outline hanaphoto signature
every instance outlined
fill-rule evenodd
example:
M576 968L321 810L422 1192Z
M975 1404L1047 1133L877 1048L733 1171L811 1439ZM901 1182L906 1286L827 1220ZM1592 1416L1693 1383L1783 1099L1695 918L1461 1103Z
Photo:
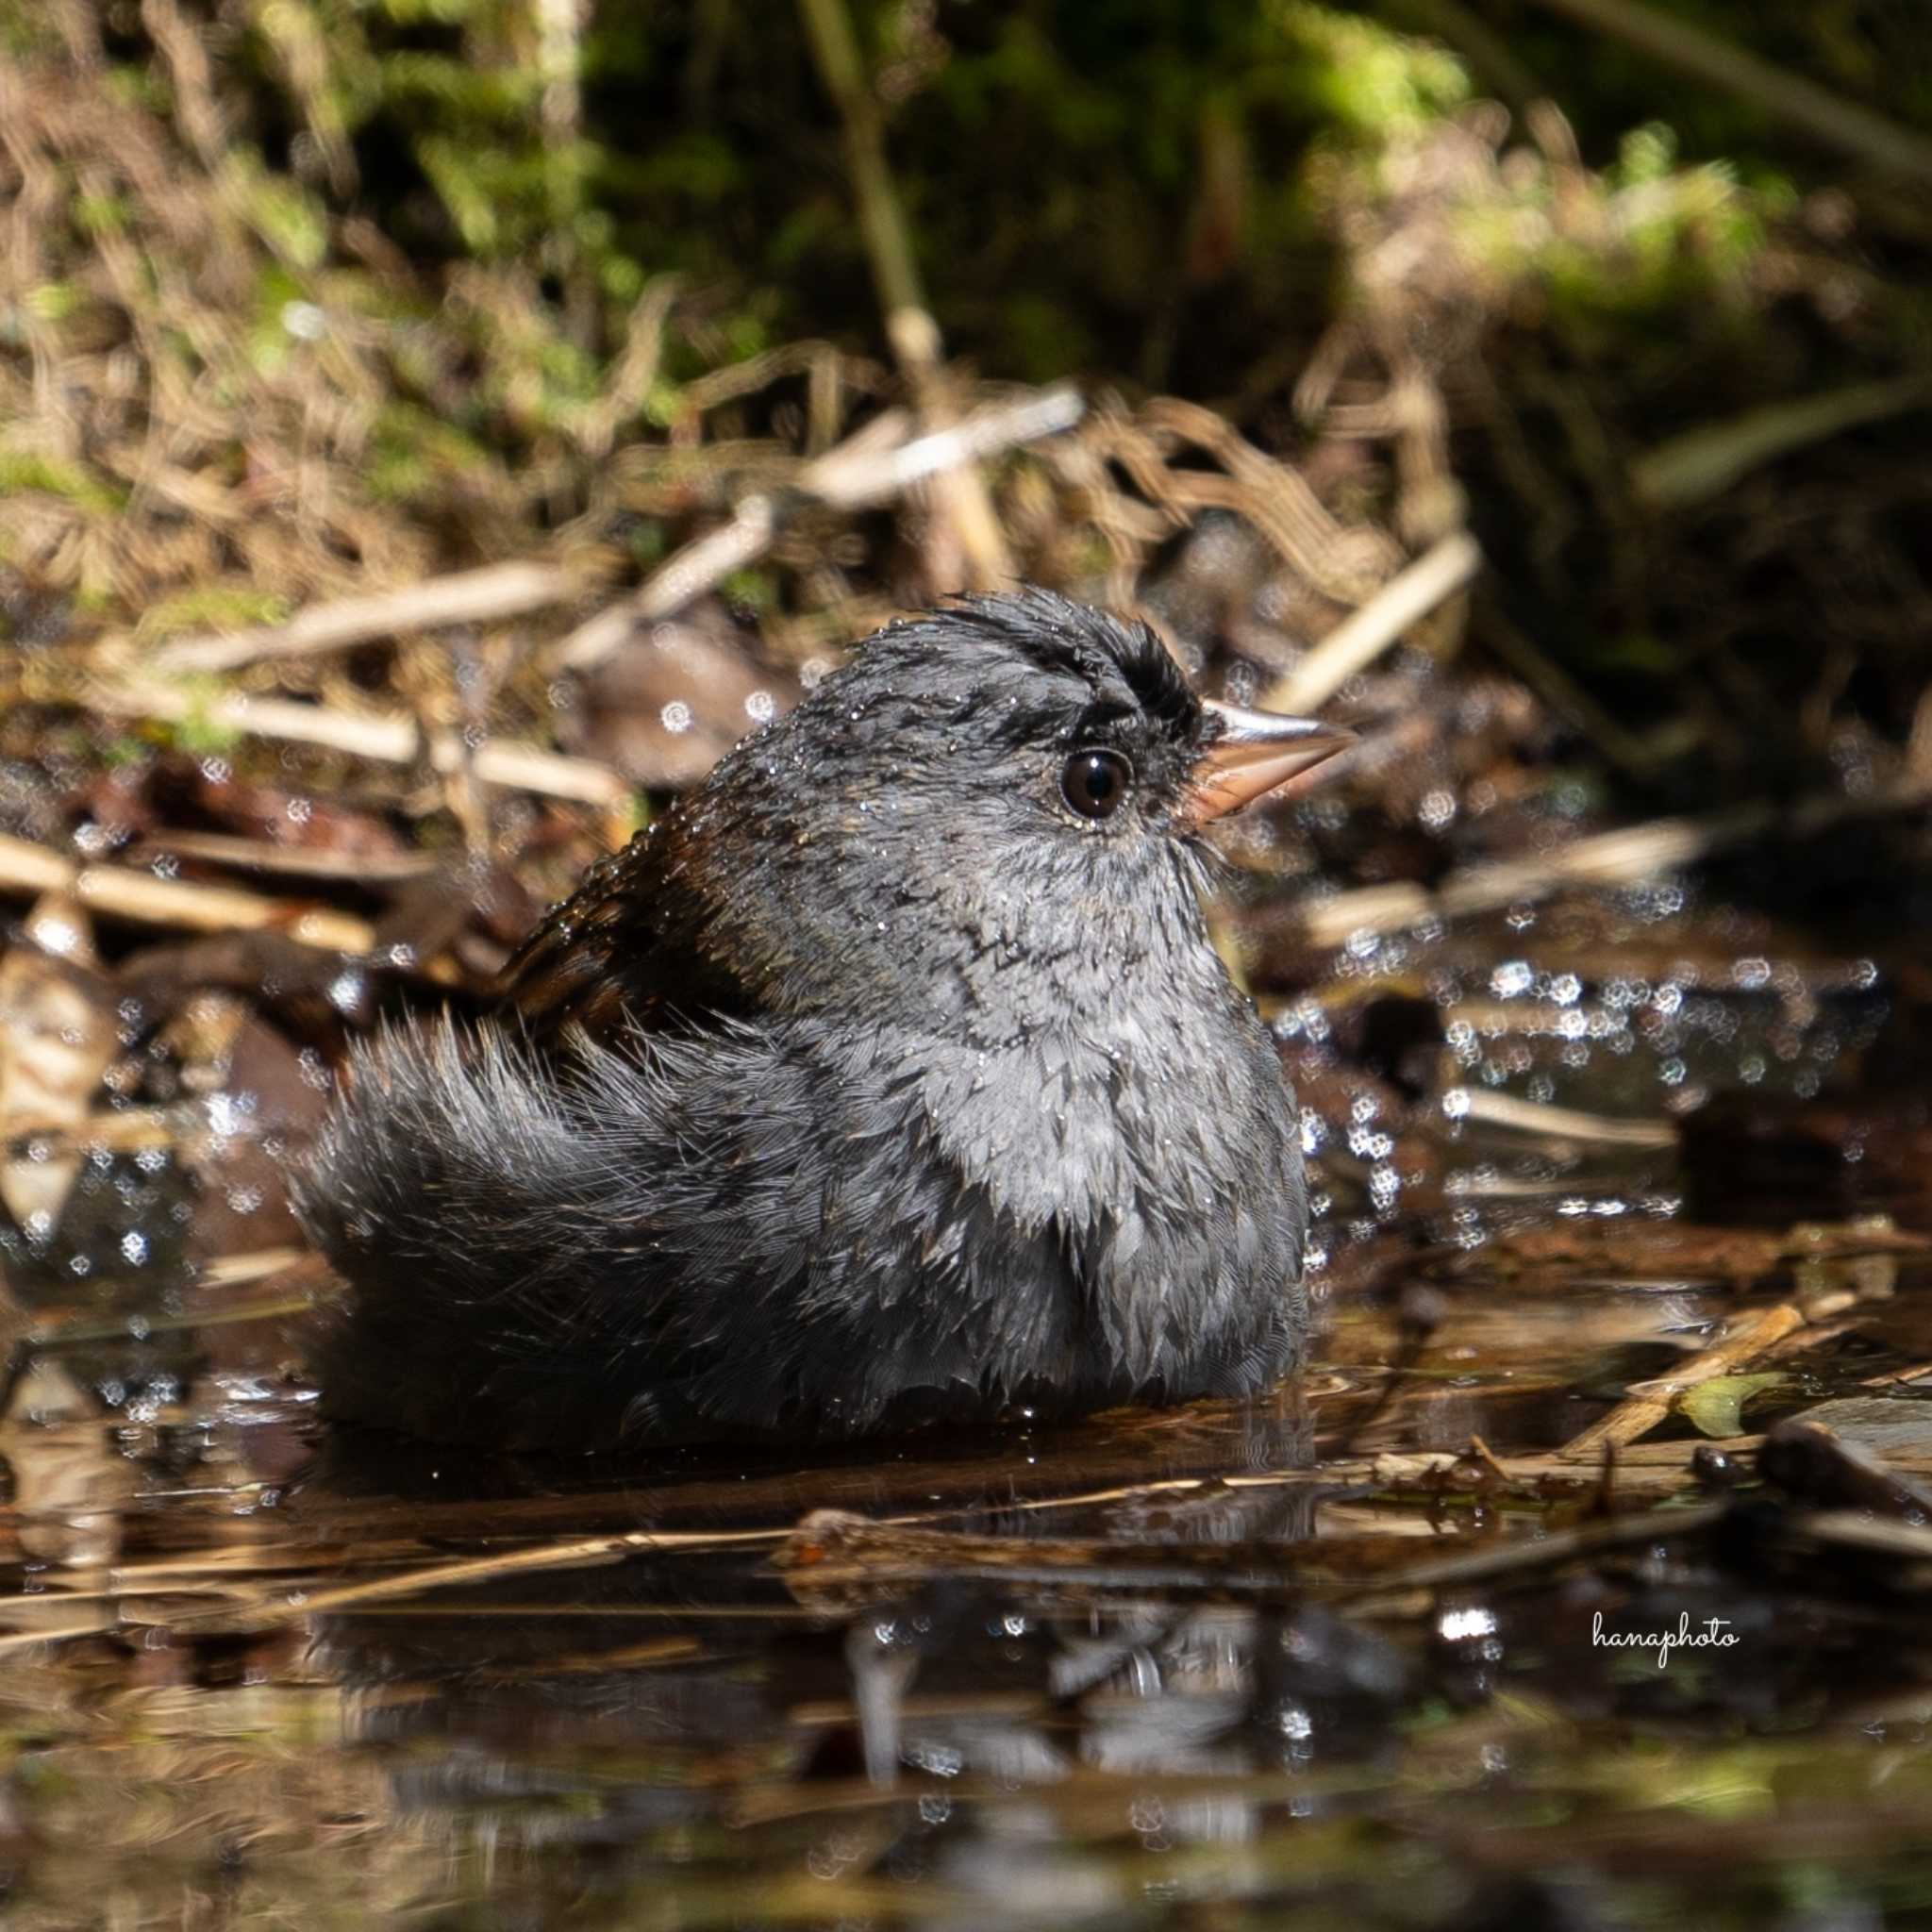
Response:
M1607 1630L1602 1610L1593 1613L1591 1641L1593 1647L1657 1652L1657 1669L1665 1668L1674 1650L1728 1649L1742 1641L1728 1626L1728 1619L1711 1616L1693 1625L1687 1612L1680 1612L1675 1628L1657 1631Z

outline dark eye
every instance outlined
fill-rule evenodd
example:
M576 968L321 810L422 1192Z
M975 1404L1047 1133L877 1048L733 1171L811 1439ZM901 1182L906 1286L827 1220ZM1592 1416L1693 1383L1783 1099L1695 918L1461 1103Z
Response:
M1124 756L1109 750L1089 749L1075 753L1063 767L1060 779L1062 794L1070 808L1083 816L1099 822L1111 817L1124 799L1133 780L1133 767Z

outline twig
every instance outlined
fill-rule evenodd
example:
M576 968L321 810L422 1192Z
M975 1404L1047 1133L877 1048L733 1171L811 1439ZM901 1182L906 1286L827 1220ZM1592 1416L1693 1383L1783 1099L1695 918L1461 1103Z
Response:
M127 1315L89 1320L60 1320L54 1316L42 1317L27 1329L23 1339L35 1349L53 1350L135 1336L144 1339L161 1334L203 1331L304 1314L315 1305L312 1294L293 1291L255 1302L189 1314L137 1317Z
M819 73L840 113L860 226L884 314L886 332L927 428L942 427L951 408L941 372L941 338L922 289L911 245L887 162L881 121L843 0L798 0ZM1004 538L980 478L970 467L957 466L938 472L935 489L976 583L987 588L1006 581L1012 574Z
M1385 1452L1374 1457L1364 1480L1385 1495L1442 1494L1474 1487L1468 1473L1475 1459L1467 1452ZM1598 1473L1585 1465L1546 1455L1495 1457L1492 1470L1507 1491L1567 1500L1597 1485ZM1625 1499L1663 1500L1681 1493L1694 1483L1690 1458L1705 1438L1695 1442L1647 1444L1642 1448L1674 1453L1633 1463L1625 1456L1618 1464L1618 1491ZM1346 1469L1331 1476L1339 1483L1346 1479Z
M1632 462L1631 480L1637 491L1659 508L1688 507L1719 494L1748 473L1790 452L1837 435L1846 429L1932 404L1932 378L1916 375L1893 380L1855 385L1810 397L1754 408L1725 422L1700 425L1671 439Z
M1677 1146L1677 1130L1670 1123L1611 1117L1529 1100L1482 1088L1457 1088L1451 1091L1460 1095L1458 1118L1505 1128L1590 1143L1649 1149L1670 1149Z
M148 1107L90 1114L78 1123L9 1114L0 1127L0 1158L9 1161L28 1158L30 1148L38 1145L55 1158L102 1147L123 1152L176 1145L207 1123L185 1118L182 1108Z
M375 883L404 882L434 872L446 861L435 853L369 853L351 850L334 851L212 833L165 832L144 839L131 857L143 861L163 854L282 876Z
M1932 1563L1932 1526L1923 1523L1885 1521L1863 1509L1835 1509L1795 1515L1785 1526L1795 1535L1814 1537L1828 1546L1889 1557L1906 1559L1922 1566Z
M113 1628L117 1619L109 1613L83 1620L10 1633L0 1637L0 1653L11 1652L44 1643L50 1644L100 1633Z
M1350 1604L1421 1590L1436 1590L1542 1574L1580 1557L1708 1529L1724 1516L1730 1505L1717 1502L1611 1519L1362 1575L1344 1574L1332 1560L1342 1553L1334 1541L1261 1541L1154 1547L1091 1539L1049 1540L919 1529L829 1510L804 1518L772 1559L795 1595L964 1576L1008 1584L1074 1584L1085 1590L1148 1591L1210 1591L1230 1597ZM1477 1451L1449 1460L1511 1477L1511 1465Z
M808 491L832 507L852 509L881 502L928 476L1065 430L1080 422L1085 403L1075 384L1063 383L974 411L955 424L931 430L876 458L843 445L808 465L799 481Z
M974 412L956 424L881 450L872 425L801 469L785 494L849 511L884 502L934 474L970 464L1001 450L1053 435L1077 424L1085 405L1075 386L1063 384ZM691 542L666 561L636 593L587 619L565 641L556 657L558 667L582 671L605 659L641 626L663 621L699 597L730 573L752 563L771 546L781 522L778 496L761 491L741 500L730 521Z
M1467 1455L1506 1482L1510 1479L1510 1473L1481 1435L1472 1433Z
M51 1309L35 1316L23 1332L25 1340L37 1346L119 1337L137 1329L142 1334L180 1331L212 1325L225 1325L308 1306L313 1297L305 1291L246 1307L192 1307L173 1314L133 1313L100 1319L92 1304ZM311 1249L291 1246L240 1252L214 1258L198 1268L195 1279L198 1289L234 1288L291 1271L306 1261L317 1272L326 1272ZM75 1138L78 1145L104 1144L123 1147L132 1142L91 1135ZM128 1286L112 1278L95 1277L95 1286L105 1292ZM123 1118L109 1113L92 1117L105 1125Z
M1622 1446L1637 1440L1666 1420L1676 1407L1679 1396L1692 1388L1738 1370L1807 1324L1807 1314L1793 1304L1780 1303L1746 1317L1718 1343L1695 1356L1670 1376L1633 1386L1624 1401L1597 1422L1563 1445L1558 1454L1567 1462L1595 1462L1607 1443Z
M203 1286L238 1286L269 1276L310 1257L310 1250L300 1247L276 1247L225 1255L209 1261L201 1269L198 1278Z
M1905 1384L1913 1384L1924 1381L1932 1384L1932 1361L1922 1360L1866 1378L1862 1378L1858 1386L1866 1388L1890 1387Z
M397 633L502 620L566 601L580 588L580 579L558 566L517 561L432 578L390 591L339 600L305 610L286 625L257 627L232 636L188 640L165 646L155 655L154 665L164 673L223 672L265 659L323 653Z
M310 744L388 763L408 765L422 755L422 734L414 719L396 713L354 714L292 701L239 694L202 702L177 688L150 682L98 686L87 695L90 708L110 714L178 722L192 720L235 733ZM491 784L614 808L629 802L629 784L609 767L515 741L489 739L475 749L472 770L477 778ZM438 772L453 769L460 760L463 750L453 733L433 734L428 746L429 761Z
M1729 1503L1715 1502L1644 1512L1557 1531L1533 1540L1513 1540L1402 1569L1355 1586L1348 1593L1357 1599L1420 1590L1441 1590L1545 1573L1574 1559L1607 1550L1680 1538L1714 1527L1729 1512Z
M1410 883L1363 888L1335 895L1302 911L1298 923L1311 944L1338 945L1356 934L1400 931L1434 919L1457 917L1541 898L1568 884L1631 884L1774 830L1800 837L1848 819L1915 809L1932 798L1932 787L1916 781L1857 796L1817 795L1786 808L1763 802L1696 819L1663 819L1583 839L1550 856L1477 865L1452 874L1434 891Z
M670 1532L633 1531L558 1541L441 1563L306 1594L282 1591L259 1607L259 1616L243 1619L243 1627L257 1629L299 1621L315 1614L489 1581L506 1575L600 1566L620 1562L631 1556L663 1551L778 1544L790 1532L774 1530ZM226 1623L242 1613L240 1607L216 1612L196 1610L178 1620L170 1620L170 1628L190 1628Z
M575 629L557 652L558 667L582 671L603 660L629 638L638 627L661 622L697 598L727 575L761 557L776 535L776 506L772 496L760 492L741 499L729 521L691 542L666 561L634 595L605 608Z
M1291 1567L1295 1583L1317 1581L1314 1564L1296 1561L1295 1545L1257 1540L1155 1546L1097 1537L1058 1539L939 1530L823 1508L804 1517L771 1559L795 1595L816 1595L830 1590L963 1576L1038 1584L1073 1583L1096 1590L1276 1589L1287 1586Z
M1459 531L1444 537L1322 639L1294 669L1277 682L1262 702L1265 708L1299 713L1312 710L1402 636L1413 625L1470 581L1482 562L1480 548L1468 533Z
M166 880L123 867L78 864L45 847L0 834L0 893L36 895L52 891L66 894L90 910L129 922L208 933L275 928L304 945L362 955L375 945L375 930L366 921L327 908L308 908L229 888Z
M1759 105L1773 116L1885 172L1932 183L1932 143L1879 115L1676 18L1633 0L1540 0L1542 5L1590 27L1605 31L1677 68Z

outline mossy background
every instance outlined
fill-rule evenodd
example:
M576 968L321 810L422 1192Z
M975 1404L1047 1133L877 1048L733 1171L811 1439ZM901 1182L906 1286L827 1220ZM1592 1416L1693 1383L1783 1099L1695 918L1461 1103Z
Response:
M1454 491L1428 495L1373 441L1317 475L1325 496L1420 544L1465 513L1492 561L1473 645L1556 664L1619 727L1625 776L1663 787L1824 760L1845 722L1901 743L1923 688L1928 525L1923 409L1908 394L1660 502L1647 481L1687 430L1723 437L1750 416L1932 372L1924 186L1816 143L1751 102L1528 0L1394 0L1362 10L1288 0L851 0L919 273L950 357L988 382L1077 377L1092 391L1202 400L1267 451L1297 462L1318 451L1325 417L1296 386L1323 355L1341 403L1419 382L1440 400ZM605 576L635 574L732 492L728 460L682 491L611 492L626 452L809 441L804 398L814 354L837 354L848 407L876 407L894 387L835 111L791 7L518 0L3 0L5 264L0 264L0 548L15 637L171 632L272 620L311 600L567 543L599 546ZM1911 132L1932 124L1932 27L1915 5L1679 0L1663 10ZM733 583L747 619L824 606L824 581L774 565ZM792 359L757 385L731 375L771 355Z

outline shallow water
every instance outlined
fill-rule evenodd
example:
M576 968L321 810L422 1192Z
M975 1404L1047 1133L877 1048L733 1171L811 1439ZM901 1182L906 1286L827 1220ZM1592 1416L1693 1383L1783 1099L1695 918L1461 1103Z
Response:
M1267 1401L820 1453L502 1465L319 1431L297 1361L311 1261L243 1255L190 1281L161 1266L114 1275L128 1226L164 1231L167 1163L100 1165L101 1265L25 1283L1 1448L13 1476L0 1618L7 1758L0 1840L10 1925L1112 1926L1907 1924L1932 1907L1932 1217L1917 1158L1916 1073L1897 1029L1916 961L1798 944L1768 921L1658 890L1520 909L1449 934L1344 946L1316 999L1262 997L1296 1069L1319 1176L1319 1336L1306 1375ZM1757 1439L1785 1416L1817 1411L1890 1469L1863 1491L1839 1467L1757 1479ZM1661 1408L1607 1464L1592 1433L1650 1386Z

